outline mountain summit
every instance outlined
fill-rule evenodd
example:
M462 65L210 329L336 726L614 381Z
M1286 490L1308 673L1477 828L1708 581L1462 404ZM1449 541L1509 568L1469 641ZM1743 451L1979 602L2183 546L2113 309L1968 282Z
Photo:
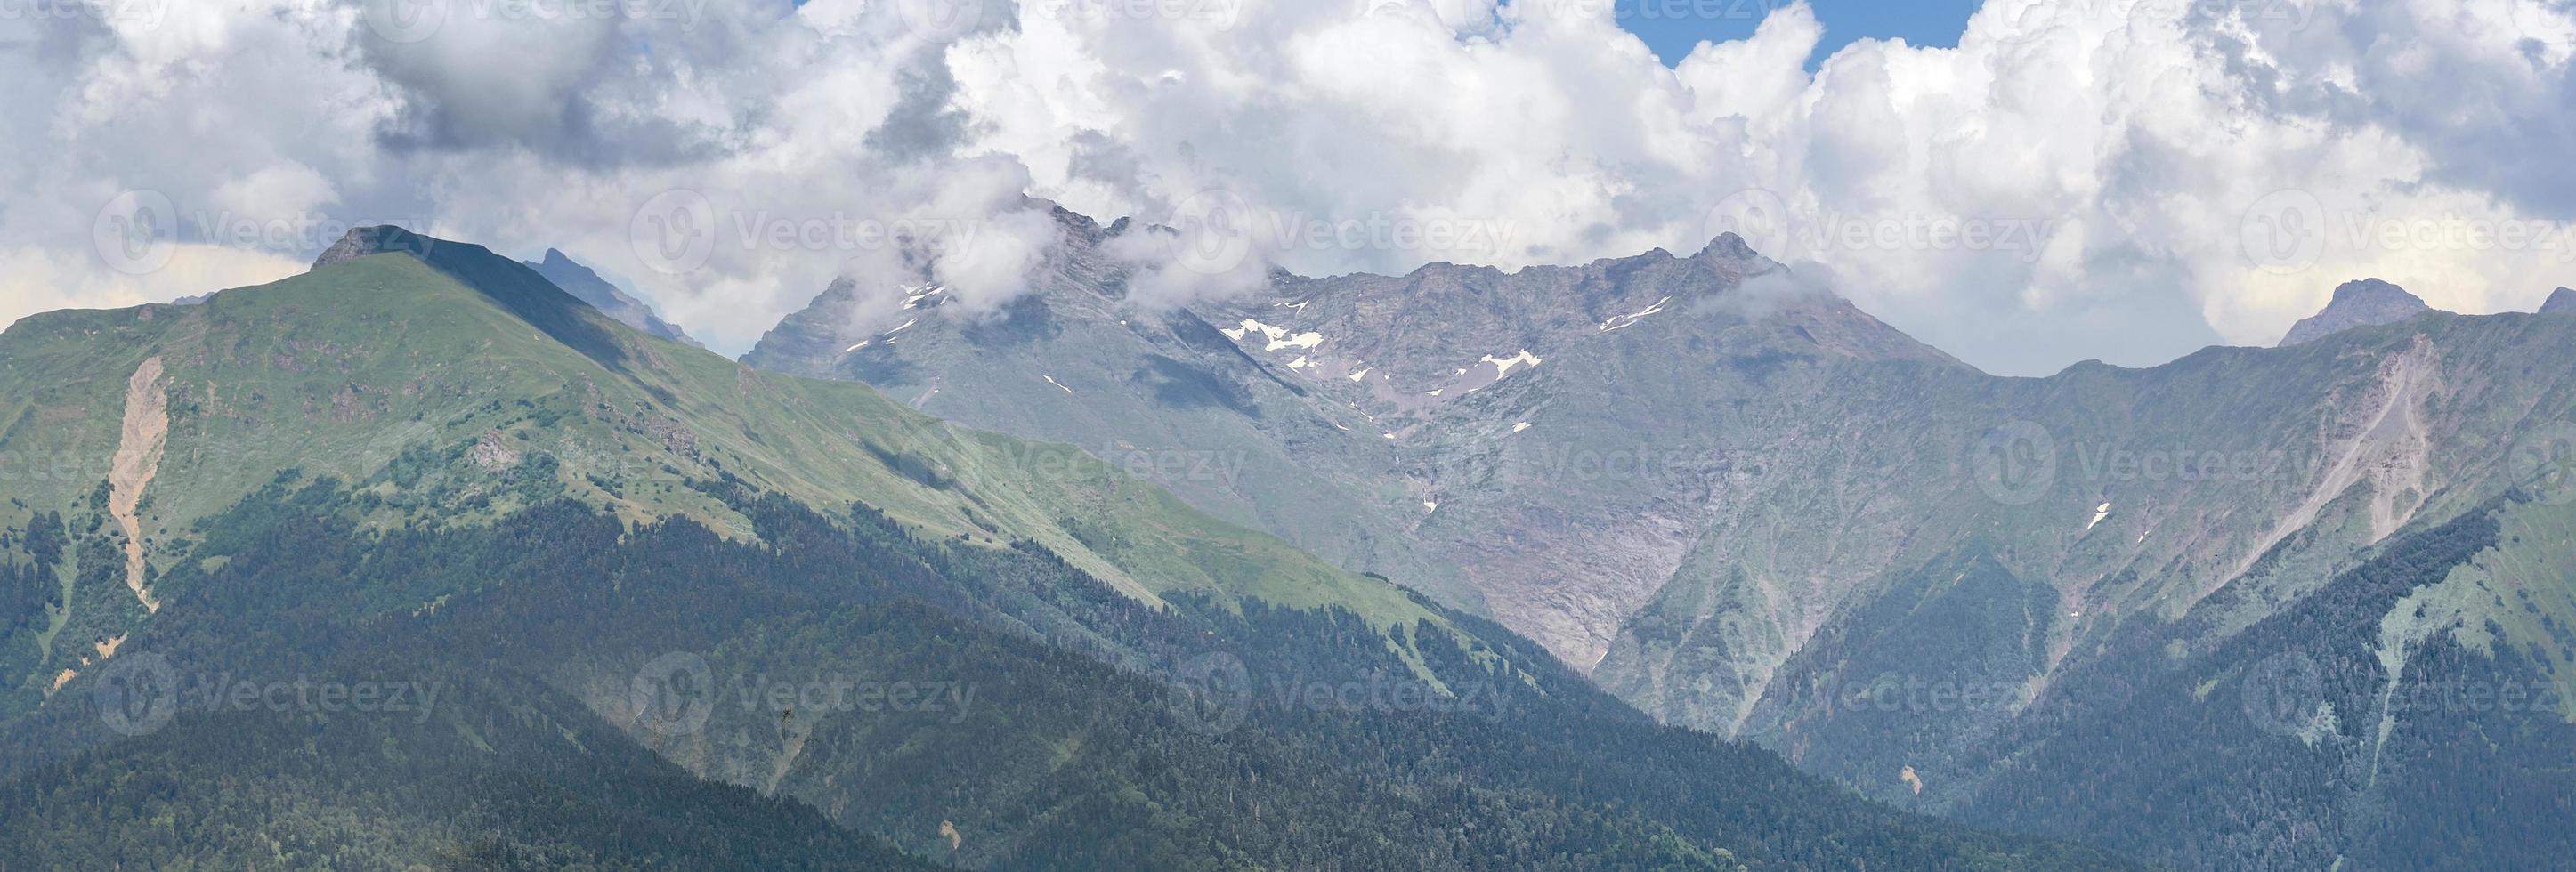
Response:
M0 820L0 868L275 867L317 844L365 868L924 869L898 850L974 870L1187 868L1788 868L2133 869L2087 849L1941 826L1795 772L1772 752L1660 726L1583 681L1527 639L1186 506L1082 449L953 428L863 386L770 374L640 334L482 246L366 227L310 272L190 305L46 312L0 330L0 472ZM210 684L272 690L267 703L245 705ZM323 686L387 689L366 703Z
M2346 282L2337 288L2330 303L2316 315L2298 322L2275 347L2286 347L2307 343L2344 330L2393 323L2432 309L2422 299L2398 286L2375 278Z
M627 293L589 267L571 259L558 249L548 248L541 260L524 263L559 287L620 322L648 334L693 345L700 345L679 327L666 321L647 303Z
M2561 286L2555 290L2538 310L2542 314L2559 314L2576 313L2576 289Z
M1096 448L1212 512L1269 531L1345 568L1390 578L1526 635L1599 686L1658 719L1759 743L1871 797L1985 826L2078 837L2181 868L2424 867L2424 847L2466 838L2455 811L2392 800L2508 775L2519 752L2478 737L2493 725L2391 708L2415 689L2455 680L2542 685L2576 659L2564 633L2576 606L2545 573L2516 573L2576 526L2550 446L2571 420L2564 369L2530 365L2562 355L2576 328L2562 319L2440 316L2335 337L2335 354L2223 348L2143 371L2084 364L2045 379L1994 378L1923 345L1832 294L1830 277L1791 270L1724 236L1688 259L1664 252L1516 272L1434 263L1401 275L1273 276L1263 290L1156 313L1121 305L1126 277L1096 225L1074 222L1032 292L996 318L956 318L927 279L872 290L843 283L773 330L744 362L795 374L865 381L921 411L978 427ZM2348 283L2284 344L2420 315L2431 307L2392 283ZM2576 731L2555 703L2513 722L2518 741L2576 747ZM2167 797L2188 794L2247 816L2179 827L2150 823ZM2370 845L2308 826L2321 819L2405 836ZM1977 688L1985 702L1950 704L1904 698L1927 687ZM2501 862L2556 843L2534 839L2478 851ZM2270 784L2350 784L2280 802ZM2493 796L2564 789L2539 777ZM867 293L891 316L850 316ZM2463 749L2427 764L2420 747Z

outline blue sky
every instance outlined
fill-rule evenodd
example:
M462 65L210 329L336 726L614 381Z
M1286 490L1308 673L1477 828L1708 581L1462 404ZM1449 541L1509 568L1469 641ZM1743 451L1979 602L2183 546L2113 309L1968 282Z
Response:
M1809 67L1848 43L1865 38L1901 38L1917 46L1953 47L1980 0L1811 0L1811 5L1827 33ZM1616 0L1621 25L1640 36L1667 66L1679 62L1699 42L1737 39L1750 36L1768 11L1789 5L1794 0Z

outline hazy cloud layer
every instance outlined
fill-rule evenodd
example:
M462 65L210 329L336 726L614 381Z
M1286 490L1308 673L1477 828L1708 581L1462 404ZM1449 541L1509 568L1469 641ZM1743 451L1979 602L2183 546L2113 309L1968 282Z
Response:
M1699 247L1726 229L1780 259L1823 263L1843 295L1967 361L2008 373L2046 372L2086 357L2153 364L2213 341L2267 345L2348 277L2381 276L2455 311L2527 309L2576 275L2576 164L2563 156L2576 124L2576 21L2564 0L1987 0L1954 50L1864 40L1805 70L1821 29L1803 5L1773 12L1751 40L1707 46L1667 69L1593 0L1302 2L1283 0L750 0L249 0L0 0L0 245L0 319L58 307L127 305L290 275L348 225L392 220L528 256L554 245L626 282L717 348L735 351L843 274L882 294L916 276L950 284L967 312L988 311L1024 289L1056 232L1030 195L1094 216L1226 229L1215 263L1191 245L1121 244L1152 306L1245 289L1271 264L1304 272L1402 271L1435 259L1515 267ZM1715 15L1766 4L1706 4Z

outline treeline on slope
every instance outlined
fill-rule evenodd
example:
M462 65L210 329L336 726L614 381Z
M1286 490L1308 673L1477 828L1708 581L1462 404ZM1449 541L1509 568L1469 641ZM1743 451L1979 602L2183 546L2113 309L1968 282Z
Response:
M41 627L50 622L52 612L62 605L62 586L56 568L60 563L68 540L59 513L41 512L35 514L25 528L0 535L0 554L6 554L13 548L27 552L29 558L21 564L0 563L0 637L13 631Z
M813 808L695 777L640 747L567 696L525 679L445 662L446 652L400 644L306 661L293 671L257 671L258 680L383 685L391 675L437 683L435 703L415 711L191 711L145 735L78 754L59 766L0 786L0 867L36 869L175 868L235 869L646 870L658 869L871 870L933 869L871 837L832 826Z
M668 758L714 778L808 804L831 822L944 862L989 869L1155 869L2076 868L2120 865L2083 849L1958 830L1876 806L1792 772L1778 757L1700 734L1654 726L1492 625L1453 615L1477 637L1465 642L1430 624L1381 629L1342 611L1298 611L1178 597L1167 610L1136 604L1032 545L997 549L922 540L863 506L835 520L728 480L695 483L753 519L759 542L729 541L686 519L630 526L573 502L548 502L483 527L411 525L373 532L366 492L287 477L195 530L199 560L182 560L158 585L170 606L126 650L168 656L180 675L289 675L388 650L408 655L360 663L489 689L496 708L524 713L553 693L617 713L638 670L666 653L700 658L717 678L703 724L673 732L639 720L618 725ZM86 795L81 782L134 761L235 760L233 768L174 772L153 818L111 815L65 820L51 838L146 843L178 822L267 821L255 809L310 786L225 748L278 749L231 735L345 728L336 717L226 712L264 725L202 730L193 715L144 740L117 741L77 683L67 698L6 732L18 773L7 818ZM404 735L376 737L384 750L308 743L285 751L310 781L366 780L390 753L437 771L386 773L430 785L463 783L455 772L515 772L492 754ZM757 691L829 681L972 688L975 702L934 711L778 709ZM450 831L436 849L451 859L602 851L577 835L541 840L493 823L488 832ZM628 795L604 779L664 776L607 750L609 776L539 780L563 817ZM365 795L342 782L315 813L366 818L355 809L388 804L427 815L465 797L428 786ZM1147 676L1213 662L1240 666L1197 696ZM1413 686L1418 694L1346 705L1279 689ZM740 807L715 796L673 812L693 819ZM201 857L180 842L153 862ZM616 743L579 732L584 749ZM1484 703L1433 705L1463 693Z
M2575 849L2576 730L2551 709L2466 704L2450 690L2554 687L2545 667L2506 644L2474 652L2443 631L2408 649L2396 683L2380 660L2383 618L2413 591L2439 582L2497 542L2500 502L2438 527L2400 537L2374 557L2213 650L2176 662L2140 633L2127 642L2133 656L2105 656L2094 669L2061 681L2112 682L2127 690L2095 696L2127 701L2119 707L2071 710L2018 726L2037 739L2037 751L2001 771L1966 808L1961 817L2020 830L2084 836L2117 850L2179 868L2479 869L2561 867Z

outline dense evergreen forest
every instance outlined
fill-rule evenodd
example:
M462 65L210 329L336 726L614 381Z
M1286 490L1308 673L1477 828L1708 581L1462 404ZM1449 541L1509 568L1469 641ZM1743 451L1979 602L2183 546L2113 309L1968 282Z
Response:
M560 498L475 526L385 503L383 490L292 473L193 531L193 555L157 581L166 610L111 660L125 674L86 678L7 727L0 857L19 867L284 868L894 868L914 860L979 869L2122 869L2090 850L1963 830L1865 802L1754 748L1652 723L1489 623L1376 627L1350 613L1180 595L1152 605L1114 591L1039 548L925 540L861 505L825 514L724 478L691 482L753 519L758 540L728 539L686 519L633 524ZM418 689L402 711L235 703L203 689L299 683ZM638 689L676 662L689 685L676 701ZM57 555L79 552L49 525L11 534ZM51 564L14 567L15 592Z
M2210 651L2177 661L2141 639L2126 640L2133 656L2112 658L2067 681L2122 682L2129 705L2016 724L2040 749L2004 772L1974 801L1973 813L2037 832L2086 833L2118 850L2187 868L2219 868L2251 861L2263 868L2412 869L2564 868L2576 846L2576 798L2563 789L2576 774L2576 727L2556 716L2559 683L2545 655L2500 644L2475 651L2447 632L2407 645L2394 665L2388 659L2391 612L2420 616L2440 605L2418 599L2409 611L2398 606L2500 544L2499 515L2520 505L2518 496L2391 542L2381 553ZM2222 753L2141 756L2123 749L2217 747ZM2085 782L2070 782L2042 774L2073 769L2093 773ZM2188 838L2195 833L2224 833L2216 842Z

